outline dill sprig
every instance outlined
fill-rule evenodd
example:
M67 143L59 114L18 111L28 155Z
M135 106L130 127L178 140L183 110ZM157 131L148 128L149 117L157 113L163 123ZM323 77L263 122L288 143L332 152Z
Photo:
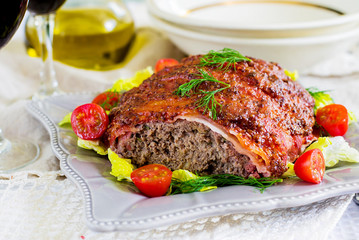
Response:
M198 76L201 78L199 78L190 80L190 81L179 86L175 93L180 96L182 97L185 96L190 96L191 94L189 94L192 90L192 94L194 94L198 94L197 89L199 85L203 82L215 82L223 84L227 86L231 86L228 84L218 80L210 73L202 69L198 69L200 73Z
M234 185L246 185L256 187L261 193L267 188L271 186L276 183L282 182L284 179L260 178L254 178L252 177L246 178L230 174L214 174L216 175L200 176L198 178L187 180L188 181L183 181L176 179L172 179L171 186L172 192L171 190L171 195L183 193L188 193L200 191L203 188L215 186L220 187Z
M190 96L194 94L201 94L204 96L196 102L198 108L203 107L205 108L204 113L209 112L212 119L217 120L217 106L223 107L215 98L215 94L226 89L230 87L230 85L224 82L218 80L211 74L202 69L199 69L200 74L200 78L194 79L190 81L179 86L179 88L174 93L182 97L185 96ZM199 85L204 82L214 82L219 83L225 85L225 87L211 91L198 90Z
M224 48L224 49L217 51L212 50L210 51L205 55L201 58L200 63L201 66L207 66L218 65L218 68L222 70L228 70L232 65L235 70L235 65L237 62L244 61L250 61L252 60L246 57L241 54L236 50L228 48Z
M222 106L215 98L215 94L228 88L230 87L229 86L222 88L221 88L214 91L205 91L201 90L201 93L205 95L195 103L198 104L197 108L204 107L204 113L206 113L208 111L210 113L210 117L215 120L217 119L217 106L219 106L222 110Z

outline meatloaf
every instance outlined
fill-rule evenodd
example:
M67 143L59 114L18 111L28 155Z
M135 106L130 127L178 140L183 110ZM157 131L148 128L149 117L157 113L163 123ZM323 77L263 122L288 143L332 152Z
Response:
M313 113L314 101L310 94L299 84L291 79L278 64L253 58L249 61L240 61L228 68L222 69L217 66L201 66L201 54L183 59L178 65L165 68L144 81L139 87L130 90L123 94L118 105L109 114L110 124L102 140L121 157L132 159L132 163L138 166L154 163L164 164L172 170L185 169L200 174L218 174L227 173L247 177L278 177L286 171L288 162L293 162L307 145L313 140L314 112ZM217 117L203 105L199 105L204 93L221 88L223 84L216 82L205 81L200 84L194 93L182 96L175 93L182 84L199 78L201 69L231 87L215 93L214 97L218 104L215 107Z

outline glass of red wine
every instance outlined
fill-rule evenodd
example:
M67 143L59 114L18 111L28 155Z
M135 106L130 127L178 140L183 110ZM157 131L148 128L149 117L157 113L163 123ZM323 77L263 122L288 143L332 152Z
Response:
M40 90L35 94L34 98L39 99L58 93L58 83L56 79L56 76L53 63L52 47L54 26L55 11L67 0L29 0L28 11L34 15L35 24L37 31L39 41L41 48L41 57L43 64L42 70L40 72Z
M34 161L38 158L39 154L39 146L31 142L27 142L23 139L15 140L9 140L4 137L0 128L0 172L5 173L13 171L23 167ZM27 8L28 0L12 0L8 1L0 7L0 49L7 44L15 33L19 26L23 18Z

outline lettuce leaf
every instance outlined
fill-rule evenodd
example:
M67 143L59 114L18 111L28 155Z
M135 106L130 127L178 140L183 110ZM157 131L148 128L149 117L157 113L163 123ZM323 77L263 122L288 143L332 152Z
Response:
M107 155L108 153L107 149L104 147L100 145L100 141L98 140L84 140L80 138L78 138L77 145L79 147L90 150L94 150L97 154L102 155Z
M298 81L297 80L299 77L298 71L297 70L291 71L290 71L286 69L285 68L284 73L294 81Z
M71 126L71 116L72 112L71 112L66 115L65 116L58 124L61 128L62 127Z
M199 176L187 170L180 169L178 170L174 170L172 173L172 178L175 178L181 181L187 181L193 179L197 179Z
M295 172L294 171L294 164L290 162L288 162L287 165L288 169L287 170L284 174L282 174L281 178L286 178L294 176L296 176Z
M309 92L314 99L315 101L314 111L316 114L317 109L334 103L334 101L331 96L327 93L329 91L319 91L318 89L314 88L307 88L306 90ZM349 124L354 123L352 122L357 122L357 119L354 113L353 112L348 110Z
M357 122L357 118L355 114L351 111L348 111L348 117L349 117L348 122L349 126L352 122L353 123Z
M325 163L326 167L332 167L336 165L340 161L359 163L359 153L356 149L349 146L348 142L341 136L335 137L321 137L315 142L310 145L305 151L316 148L320 149L323 153L325 159Z
M121 79L117 80L109 90L110 91L115 91L119 92L123 91L127 91L135 87L137 87L146 79L150 77L153 73L153 71L151 67L148 67L144 69L136 72L134 76L130 78L126 79Z
M315 100L315 104L314 108L315 114L317 110L318 109L327 105L335 103L334 102L332 98L327 92L328 91L319 91L318 89L314 88L307 88L306 90L309 92L314 99Z
M126 180L132 182L131 178L131 174L134 169L135 169L134 165L131 164L131 160L129 159L121 158L114 152L110 149L108 149L108 157L111 163L111 170L110 174L117 178L118 181Z

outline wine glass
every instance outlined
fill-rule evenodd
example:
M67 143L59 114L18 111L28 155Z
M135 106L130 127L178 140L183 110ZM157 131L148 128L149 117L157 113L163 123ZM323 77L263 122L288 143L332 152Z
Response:
M35 99L40 99L45 97L51 95L55 94L59 92L58 88L58 84L53 64L53 52L52 48L53 36L54 25L55 11L67 0L29 0L28 11L35 16L34 18L40 45L42 63L43 63L42 69L40 72L40 89L34 96Z
M13 171L23 167L34 161L38 158L39 154L39 146L31 142L27 142L23 139L15 140L10 141L3 136L1 129L0 130L0 172L4 173ZM0 11L0 48L6 45L10 40L18 28L22 20L27 8L28 0L8 0L1 4Z

